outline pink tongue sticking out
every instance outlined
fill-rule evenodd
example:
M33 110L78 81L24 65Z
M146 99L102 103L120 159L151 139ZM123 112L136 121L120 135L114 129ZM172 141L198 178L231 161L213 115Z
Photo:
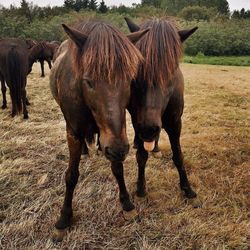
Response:
M154 149L155 145L155 141L151 141L153 142L144 142L144 149L147 151L152 151Z

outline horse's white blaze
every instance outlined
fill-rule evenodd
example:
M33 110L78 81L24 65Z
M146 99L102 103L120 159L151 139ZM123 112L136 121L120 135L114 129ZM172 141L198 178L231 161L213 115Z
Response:
M154 149L155 145L155 141L151 141L153 142L144 142L144 149L147 151L152 151Z

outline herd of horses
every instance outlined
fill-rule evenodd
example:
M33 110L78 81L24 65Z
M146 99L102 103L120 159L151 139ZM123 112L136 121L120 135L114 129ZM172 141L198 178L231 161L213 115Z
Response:
M1 87L3 98L2 110L3 109L7 108L6 93L6 83L10 91L10 93L12 104L12 112L11 114L13 118L17 113L23 112L24 119L28 119L28 113L26 105L29 105L29 102L27 98L25 89L27 81L27 75L31 72L34 62L39 61L41 65L41 77L45 77L44 70L44 61L47 61L50 69L52 66L51 62L60 44L59 42L55 41L51 42L41 41L35 41L30 39L22 40L24 39L8 38L0 38L0 75Z
M172 159L178 171L180 180L180 187L187 199L194 199L197 195L190 186L184 165L180 142L181 124L184 103L183 96L184 82L182 73L179 67L179 63L182 52L183 42L196 31L197 27L186 30L179 30L173 21L167 18L147 20L139 26L129 19L125 18L131 33L126 36L114 26L102 21L93 21L81 22L73 27L62 25L69 38L58 47L58 44L51 46L54 57L54 62L50 76L50 87L53 96L60 107L66 121L67 139L69 151L69 164L65 174L66 188L65 197L60 216L55 225L57 231L61 233L71 225L73 216L72 205L73 193L79 177L79 163L82 152L88 152L87 142L93 142L96 134L98 134L99 145L105 156L111 163L111 169L117 181L119 188L119 198L123 210L128 212L135 211L135 207L126 188L123 171L123 163L129 150L129 145L126 130L126 109L130 114L135 133L134 145L137 149L136 158L138 164L137 197L144 197L146 193L145 168L149 152L159 150L158 143L160 132L162 128L167 132L170 142L173 155ZM35 60L47 60L42 57L36 57L45 44L34 45L27 41L1 39L0 44L0 74L2 82L6 81L9 87L13 105L12 116L23 107L24 118L28 117L26 107L27 101L25 89L27 75L32 65ZM56 235L58 241L62 239L62 234ZM6 108L6 99L2 106ZM21 98L22 102L17 98Z

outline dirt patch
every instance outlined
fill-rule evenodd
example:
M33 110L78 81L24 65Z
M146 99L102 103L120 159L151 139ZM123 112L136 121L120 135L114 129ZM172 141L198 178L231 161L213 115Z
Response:
M129 222L124 220L118 200L118 187L111 173L109 162L101 156L92 151L91 158L83 157L81 161L79 181L75 193L73 204L75 214L74 223L62 243L54 244L51 240L52 231L64 198L64 172L67 166L68 154L65 134L65 123L60 110L51 96L47 74L46 78L40 78L40 72L37 64L29 78L27 90L31 105L29 109L30 120L24 121L21 115L13 119L10 116L10 101L8 97L8 110L0 111L0 249L154 249L249 249L250 245L250 115L250 68L182 64L182 69L186 80L185 93L185 109L183 117L183 127L181 140L190 182L203 201L203 208L194 210L191 205L185 202L181 195L178 182L178 174L171 161L171 152L166 135L162 132L160 145L163 151L163 159L149 158L146 173L148 197L143 201L135 199L134 195L137 172L135 151L132 147L125 163L125 176L128 189L134 200L140 215L139 221ZM131 143L133 138L133 131L128 118L128 134Z

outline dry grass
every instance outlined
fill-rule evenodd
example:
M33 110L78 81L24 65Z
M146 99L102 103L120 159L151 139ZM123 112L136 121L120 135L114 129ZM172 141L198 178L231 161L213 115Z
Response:
M161 144L165 155L161 160L150 157L146 171L148 192L148 198L144 201L134 200L140 215L140 221L128 222L124 220L118 200L118 188L110 170L108 161L93 153L90 158L82 158L80 169L81 174L74 198L75 222L63 242L55 244L50 240L56 218L58 217L64 194L64 185L63 174L67 166L68 154L65 136L65 124L61 113L50 93L47 75L43 80L39 75L38 66L29 77L27 90L32 104L29 108L31 118L25 122L20 115L14 119L9 118L10 108L0 113L0 249L151 249L250 249L250 150L249 146L250 120L250 88L249 84L250 68L215 66L189 65L183 64L182 68L186 79L186 105L183 122L182 144L190 180L203 202L202 209L194 209L184 202L180 194L177 171L172 165L170 149L165 135L163 133ZM133 197L136 179L136 169L135 152L132 148L125 164L125 175L128 188ZM129 125L129 139L132 141L133 131Z

